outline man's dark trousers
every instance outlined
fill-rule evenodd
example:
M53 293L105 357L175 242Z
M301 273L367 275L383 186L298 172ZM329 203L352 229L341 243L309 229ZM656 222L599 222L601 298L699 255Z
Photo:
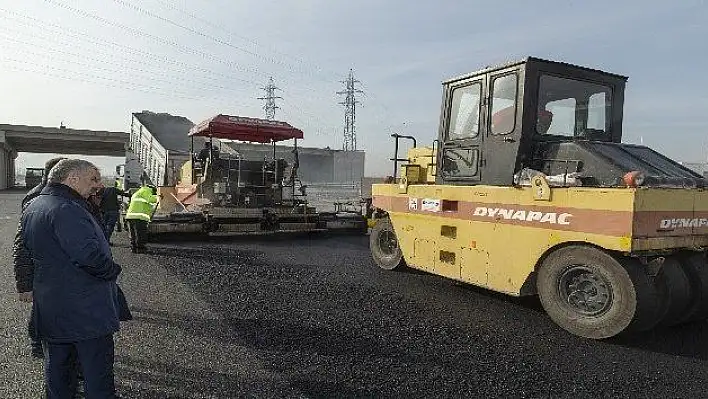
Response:
M129 219L130 233L130 239L131 249L132 251L145 249L145 245L147 241L148 231L148 222L143 220Z
M89 398L104 399L115 398L115 390L113 370L114 360L114 346L113 335L106 335L99 338L71 343L55 343L45 342L46 350L45 372L46 376L48 399L69 399L74 397L75 391L72 381L74 381L75 365L72 356L77 356L83 373L85 388L85 396Z
M110 240L117 222L119 218L119 211L104 211L104 217L103 215L104 221L104 232L107 240L110 242Z

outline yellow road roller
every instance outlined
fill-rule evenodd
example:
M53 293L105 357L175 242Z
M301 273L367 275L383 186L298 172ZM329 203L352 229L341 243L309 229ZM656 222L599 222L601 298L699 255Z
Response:
M443 95L438 135L431 145L418 146L415 137L394 134L393 176L385 183L372 186L372 202L377 219L370 234L370 250L376 265L387 270L408 267L515 296L538 295L543 308L554 322L574 335L599 340L622 334L708 319L708 268L705 251L708 246L708 198L706 178L646 146L622 143L623 100L627 77L576 65L530 57L519 61L485 69L443 82ZM406 156L399 158L399 149L410 142Z

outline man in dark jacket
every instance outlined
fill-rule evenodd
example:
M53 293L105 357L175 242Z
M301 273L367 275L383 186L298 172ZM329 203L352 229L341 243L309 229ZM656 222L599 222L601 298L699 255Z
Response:
M49 160L45 162L44 171L41 183L34 187L26 194L21 203L23 210L28 202L40 194L41 190L46 186L49 173L54 166L60 161L66 159L66 157L57 157Z
M13 259L16 284L20 300L24 302L32 302L34 267L31 257L26 250L22 239L21 226L19 223L13 246ZM44 172L42 182L30 190L25 196L22 201L22 209L24 209L28 202L40 194L41 190L46 186L49 173L54 166L60 161L67 158L61 157L48 160L45 164ZM36 331L35 322L34 305L29 318L28 327L28 332L31 340L32 356L39 358L43 357L43 351L41 341Z
M33 297L36 308L37 329L45 344L45 379L49 398L66 398L72 396L71 377L71 355L76 352L84 375L86 398L115 398L115 387L113 371L114 355L113 334L119 330L119 308L117 278L122 268L115 263L102 229L89 212L86 199L102 187L98 169L88 161L71 159L59 162L50 172L47 185L38 197L28 204L22 216L21 224L24 243L32 258L35 269Z
M103 228L103 220L104 216L100 205L101 201L100 189L99 192L91 194L87 200L88 209L99 225Z
M115 187L105 187L100 194L101 196L100 208L103 215L103 225L106 238L109 242L109 245L115 227L119 219L121 201L118 197L126 197L130 199L131 195Z

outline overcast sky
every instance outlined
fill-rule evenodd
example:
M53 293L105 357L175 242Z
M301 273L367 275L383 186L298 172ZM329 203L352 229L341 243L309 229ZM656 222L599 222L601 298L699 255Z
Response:
M185 116L196 123L217 113L263 117L262 89L271 75L280 90L276 117L305 130L305 146L342 148L344 110L336 93L352 67L364 93L356 115L359 148L367 151L367 175L389 174L393 131L415 135L423 142L431 142L437 133L442 80L484 67L530 55L584 65L630 76L625 97L625 141L646 144L680 161L700 161L708 158L708 75L705 71L708 61L708 2L695 0L659 1L505 1L291 0L0 0L0 90L3 94L0 123L58 126L62 120L70 128L128 131L132 111L150 110ZM19 167L41 165L47 156L20 154ZM118 159L97 159L101 167L112 169Z

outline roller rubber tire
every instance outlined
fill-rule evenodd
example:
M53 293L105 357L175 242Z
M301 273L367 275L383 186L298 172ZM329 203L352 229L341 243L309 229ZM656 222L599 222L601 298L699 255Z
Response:
M673 258L667 258L657 278L657 283L660 289L665 290L667 298L664 314L659 324L662 326L672 326L680 323L691 303L692 297L692 288L690 282L679 261Z
M594 339L605 339L619 334L625 331L640 331L652 328L659 322L659 314L662 297L653 280L639 262L629 258L619 261L603 250L587 246L567 246L554 251L543 261L537 276L537 290L543 307L551 319L562 328L578 336ZM578 268L585 268L600 281L602 287L608 294L609 300L600 313L593 315L584 314L570 303L570 296L565 299L562 290L563 278Z
M689 305L685 313L680 322L689 322L705 320L708 316L708 264L704 253L685 255L681 257L680 263L689 280L693 294Z

